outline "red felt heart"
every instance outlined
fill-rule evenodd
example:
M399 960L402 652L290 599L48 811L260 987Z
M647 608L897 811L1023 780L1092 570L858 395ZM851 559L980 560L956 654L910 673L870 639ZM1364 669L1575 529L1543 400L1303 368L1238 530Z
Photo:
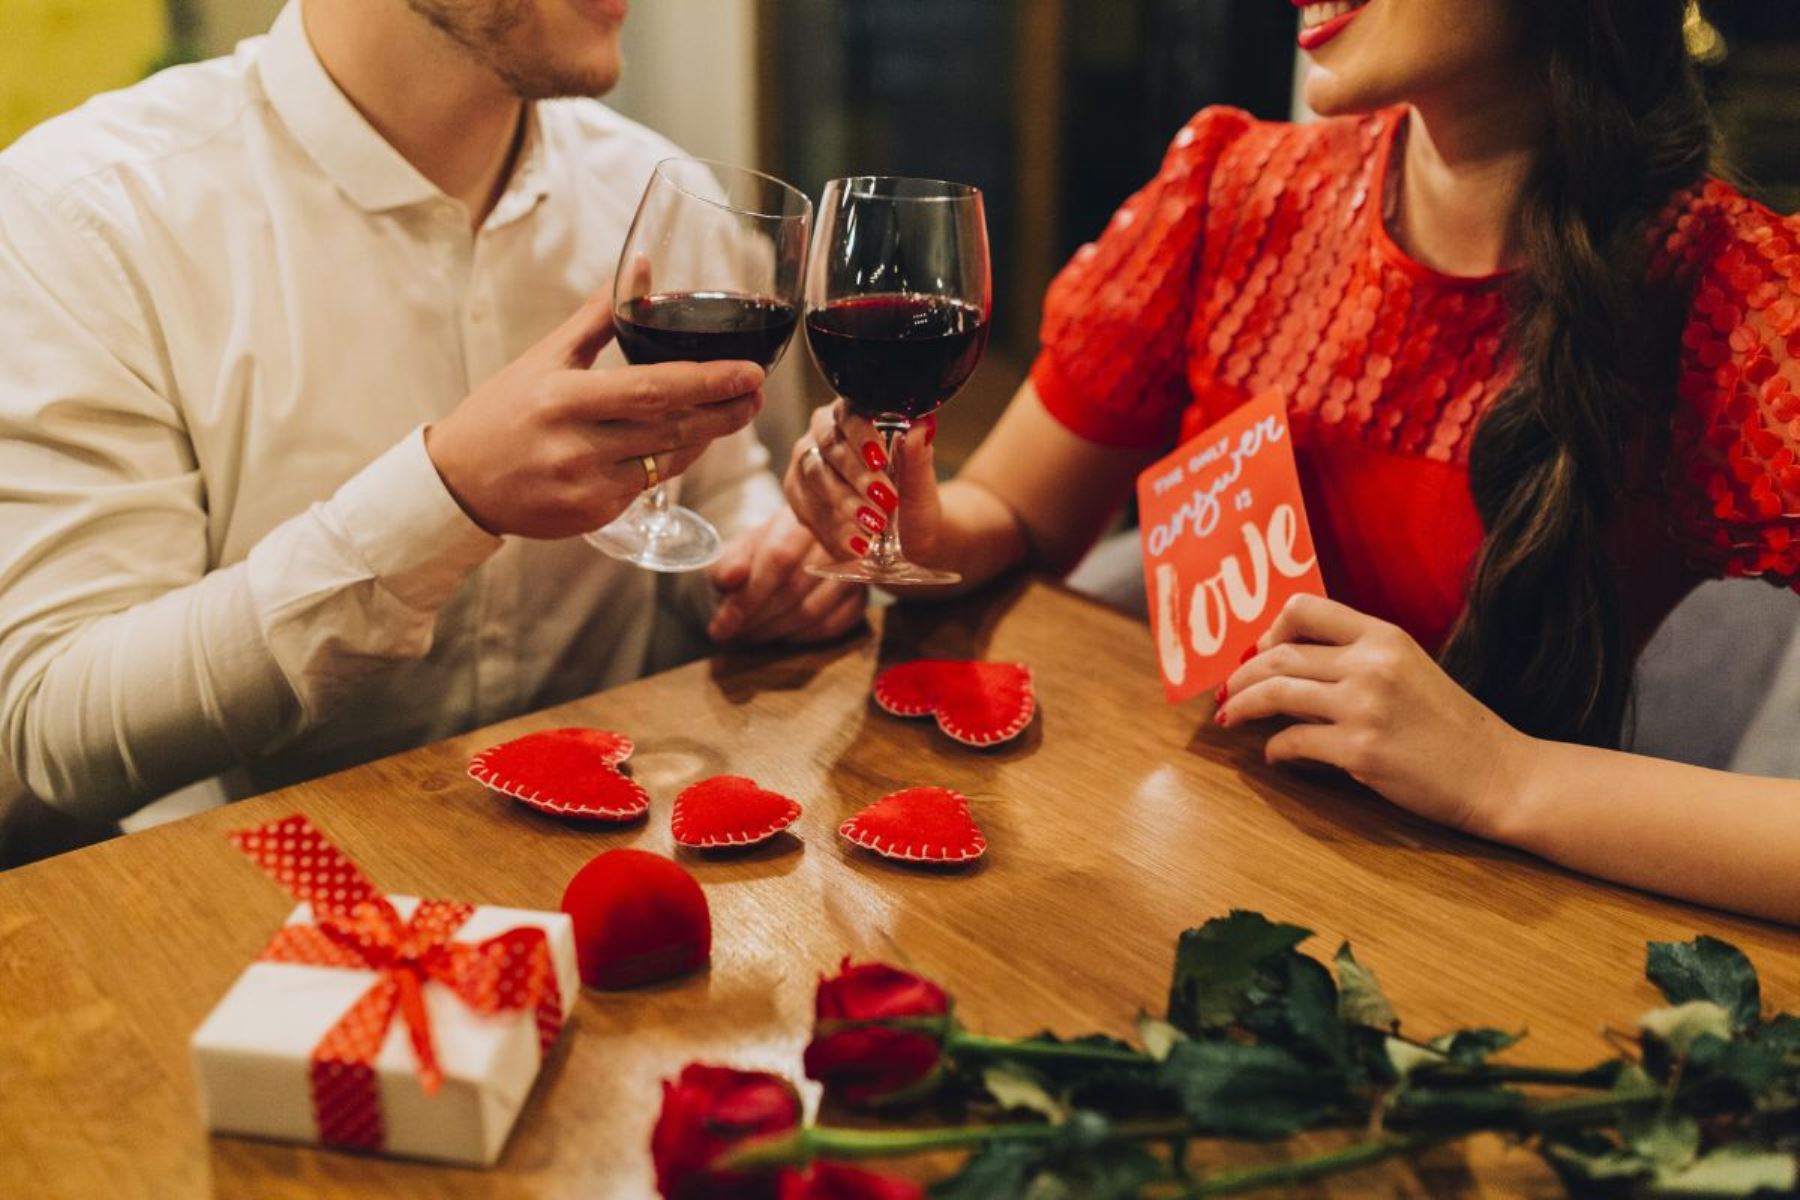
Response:
M919 862L948 863L971 861L985 853L987 840L972 817L966 796L943 787L915 787L887 795L845 821L838 832L850 841L886 857Z
M702 849L750 845L764 841L789 826L802 812L801 806L786 796L760 788L752 779L736 776L721 776L700 781L683 790L676 799L672 815L672 830L678 845Z
M873 698L886 712L903 717L935 715L939 728L956 740L981 748L998 744L1016 737L1030 724L1036 709L1031 670L1023 664L973 661L921 660L894 666L878 675Z
M491 788L534 808L560 816L608 822L629 821L645 814L650 799L643 787L617 769L634 750L630 739L611 731L583 728L565 728L528 735L484 750L469 761L468 773Z

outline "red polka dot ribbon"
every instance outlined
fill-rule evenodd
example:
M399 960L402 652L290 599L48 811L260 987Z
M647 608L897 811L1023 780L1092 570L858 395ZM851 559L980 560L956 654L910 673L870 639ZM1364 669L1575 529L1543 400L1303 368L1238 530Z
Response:
M374 1063L396 1013L403 1020L418 1062L421 1089L430 1096L442 1085L442 1075L423 998L424 984L433 980L448 987L475 1012L486 1015L534 1009L541 1049L547 1051L564 1022L562 1002L546 935L540 928L516 928L477 943L453 941L454 934L476 910L472 905L425 899L405 921L355 864L302 815L295 815L231 835L232 842L296 899L312 906L315 924L283 927L260 955L260 961L379 971L379 978L326 1034L312 1054L309 1074L312 1103L321 1143L379 1150L386 1140Z

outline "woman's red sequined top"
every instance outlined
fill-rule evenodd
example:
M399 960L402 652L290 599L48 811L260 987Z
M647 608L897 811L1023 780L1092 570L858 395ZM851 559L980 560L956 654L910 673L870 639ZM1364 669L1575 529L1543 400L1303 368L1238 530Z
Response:
M1464 605L1467 577L1483 532L1469 495L1466 465L1471 433L1511 376L1503 277L1452 278L1415 262L1391 239L1381 210L1389 160L1404 109L1307 125L1259 122L1234 109L1205 109L1176 136L1158 176L1120 208L1100 238L1077 253L1050 287L1033 381L1047 410L1080 437L1114 446L1171 447L1268 388L1287 397L1308 511L1329 592L1357 608L1400 624L1431 649L1439 646ZM1800 587L1800 219L1780 217L1715 180L1673 198L1652 228L1651 279L1672 281L1691 300L1681 344L1669 463L1623 500L1613 542L1625 619L1640 646L1684 593L1705 577L1754 575Z

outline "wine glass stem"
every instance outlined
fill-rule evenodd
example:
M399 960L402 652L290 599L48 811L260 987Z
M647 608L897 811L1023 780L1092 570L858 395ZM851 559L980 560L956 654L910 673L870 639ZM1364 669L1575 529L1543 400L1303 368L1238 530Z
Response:
M865 559L872 565L884 567L904 561L899 528L899 505L890 513L882 532L876 536ZM874 423L882 442L882 447L887 459L892 478L897 482L901 474L900 457L903 452L904 438L911 424L905 420L877 419Z
M647 536L653 539L665 533L669 525L669 499L666 486L659 484L650 490L645 499L645 510L642 517L641 526Z

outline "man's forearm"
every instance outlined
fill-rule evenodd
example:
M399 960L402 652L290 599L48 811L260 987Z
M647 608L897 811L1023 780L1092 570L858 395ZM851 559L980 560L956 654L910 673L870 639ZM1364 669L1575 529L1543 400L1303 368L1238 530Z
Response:
M25 664L24 678L9 682L5 748L22 781L35 795L61 809L94 820L115 820L176 787L219 772L282 741L300 727L300 704L264 643L240 563L131 609L94 620L50 649L40 662Z
M107 565L54 577L21 572L0 623L9 630L0 641L0 717L6 753L26 786L43 800L84 816L113 821L166 791L268 752L329 715L358 682L394 663L421 658L431 649L438 610L500 543L471 524L438 482L416 431L323 501L271 530L241 562L120 609L109 605L136 580L153 578L146 564L154 549L94 534L58 543L64 561Z

